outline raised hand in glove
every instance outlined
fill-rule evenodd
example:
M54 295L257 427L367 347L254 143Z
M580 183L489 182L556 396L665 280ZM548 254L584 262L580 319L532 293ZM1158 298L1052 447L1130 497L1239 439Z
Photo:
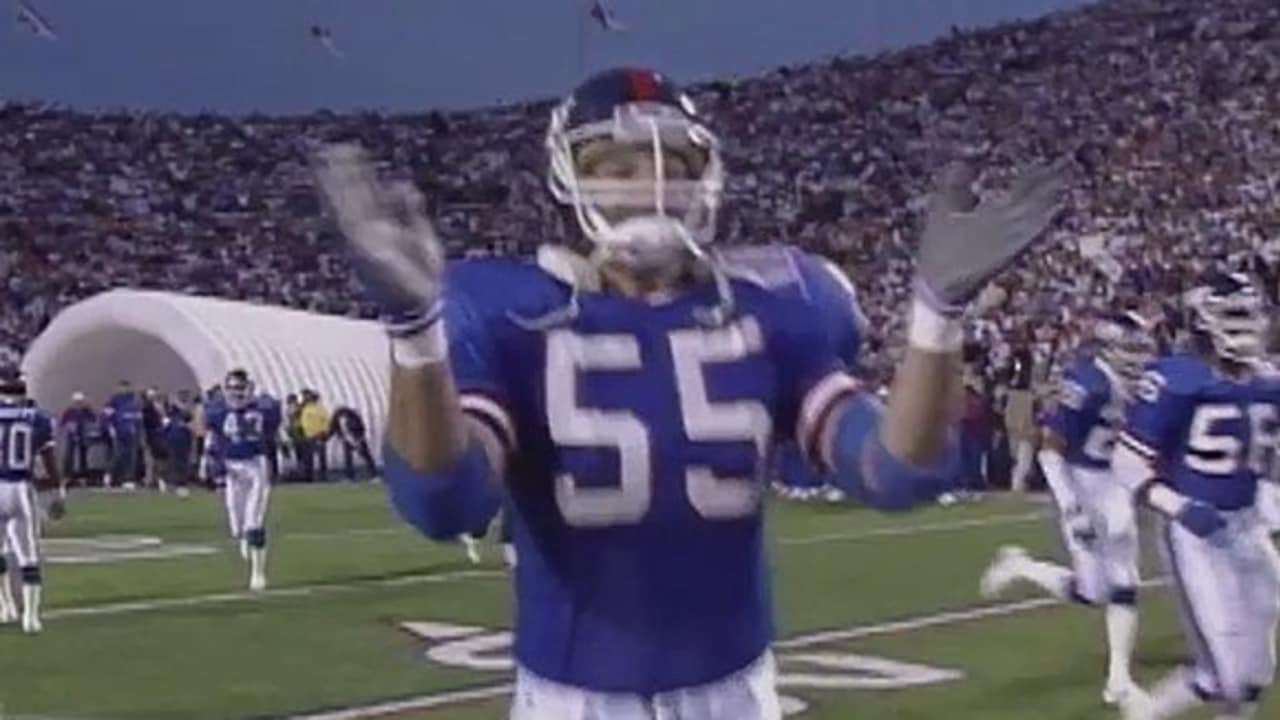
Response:
M943 315L956 315L977 296L987 282L1009 265L1045 230L1058 210L1065 186L1066 164L1058 163L1026 169L1014 183L1008 195L981 200L971 191L975 172L965 164L953 164L942 173L929 206L927 220L917 257L917 293L921 300Z
M315 177L321 194L338 222L357 273L370 298L378 305L389 334L395 339L412 336L432 326L440 316L443 287L444 253L435 232L425 215L421 195L408 183L389 184L379 180L364 151L354 143L324 147L315 160Z

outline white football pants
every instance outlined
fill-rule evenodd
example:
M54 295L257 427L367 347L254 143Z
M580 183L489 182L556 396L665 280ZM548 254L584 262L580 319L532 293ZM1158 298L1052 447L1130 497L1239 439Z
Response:
M767 653L748 667L721 680L704 685L645 696L596 692L564 685L542 678L523 668L517 668L515 689L510 720L781 720L782 714L778 693L775 661L771 653Z
M1063 540L1070 557L1076 581L1076 591L1087 601L1097 604L1108 604L1113 590L1120 588L1135 589L1139 581L1139 547L1136 514L1131 493L1114 479L1109 471L1072 466L1071 471L1075 483L1076 499L1094 521L1097 538L1087 544L1074 536L1064 519L1060 518Z
M1227 514L1228 527L1210 539L1200 539L1176 523L1168 523L1164 532L1163 551L1170 568L1186 634L1195 659L1194 678L1199 689L1219 695L1230 701L1245 697L1250 688L1267 688L1276 670L1275 636L1280 610L1280 579L1277 575L1275 549L1255 507Z
M19 567L31 567L39 564L38 539L40 518L34 489L29 482L0 482L0 527L8 544L9 551L16 557Z
M225 461L226 471L226 482L224 492L229 528L232 538L241 539L245 531L264 528L270 490L270 486L267 461L265 457L259 457L247 460L229 460Z

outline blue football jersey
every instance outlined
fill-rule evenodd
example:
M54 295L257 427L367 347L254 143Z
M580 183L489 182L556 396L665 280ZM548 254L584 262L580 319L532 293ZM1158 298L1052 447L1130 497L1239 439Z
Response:
M1179 354L1162 359L1149 368L1137 386L1127 420L1124 441L1137 452L1151 459L1164 480L1181 493L1228 511L1253 506L1258 483L1270 467L1276 441L1280 382L1273 374L1253 372L1242 378L1228 377L1194 354Z
M595 690L646 694L716 680L744 667L766 650L774 635L761 512L766 457L776 437L794 435L813 414L814 399L844 378L845 361L832 341L826 320L805 297L781 295L759 280L732 274L735 316L723 326L706 325L704 309L717 305L718 292L708 279L671 298L647 302L579 288L533 264L503 258L461 262L451 269L445 304L451 363L464 410L493 428L511 452L506 477L518 554L515 654L521 664L545 678ZM790 250L778 249L776 259L797 262Z
M143 416L141 400L135 392L122 392L112 396L104 410L104 416L111 431L119 437L132 437L141 433Z
M865 322L854 286L830 261L780 245L738 247L727 251L722 256L730 273L769 289L780 296L806 303L821 321L831 345L839 357L852 366L860 349ZM794 488L820 488L827 484L827 478L789 438L781 438L782 442L774 449L773 469L783 486Z
M1119 391L1117 384L1095 357L1079 357L1063 371L1056 405L1046 419L1045 426L1061 437L1066 442L1065 459L1070 465L1093 469L1109 469L1117 435L1124 421L1124 397Z
M0 482L30 482L33 478L35 464L38 454L53 442L52 422L48 415L34 405L0 403Z
M241 407L233 407L221 399L210 404L206 412L207 429L214 435L210 448L223 460L246 460L266 455L280 423L280 412L277 403L259 397L248 400Z

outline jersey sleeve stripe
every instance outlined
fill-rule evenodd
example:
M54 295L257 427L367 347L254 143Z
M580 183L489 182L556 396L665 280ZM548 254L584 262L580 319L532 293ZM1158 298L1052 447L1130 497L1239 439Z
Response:
M468 414L483 422L492 429L508 453L514 452L518 446L518 439L513 420L501 403L488 396L473 392L466 392L461 394L459 400L461 409Z
M802 452L812 459L821 455L817 451L817 440L823 436L823 430L829 419L832 409L843 399L860 391L863 387L856 379L842 371L834 371L813 386L807 394L801 405L800 415L796 427L796 442Z
M1127 432L1121 432L1119 440L1127 447L1142 457L1150 460L1155 458L1158 453L1148 445Z

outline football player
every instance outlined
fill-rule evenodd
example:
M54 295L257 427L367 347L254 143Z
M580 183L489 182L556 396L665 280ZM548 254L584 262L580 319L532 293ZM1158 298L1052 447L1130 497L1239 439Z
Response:
M255 396L247 370L235 369L227 374L220 397L211 401L206 410L207 440L213 466L219 467L225 475L224 497L231 537L239 541L241 556L250 562L250 590L265 589L266 532L265 521L270 490L270 476L267 454L272 450L271 441L280 426L280 411L278 405L262 396Z
M1162 540L1194 661L1162 681L1149 698L1137 696L1125 708L1129 720L1161 720L1174 717L1202 703L1214 703L1220 720L1253 718L1263 690L1271 684L1275 668L1274 645L1280 590L1271 546L1256 506L1258 485L1269 464L1277 434L1280 377L1261 363L1265 317L1262 295L1247 274L1219 274L1186 295L1193 348L1157 361L1140 379L1112 464L1117 477L1136 492L1137 498L1168 518Z
M845 369L820 308L805 297L787 297L767 287L772 275L791 283L833 283L812 271L813 257L776 247L745 271L713 247L723 179L719 140L686 95L663 75L644 69L615 69L590 77L553 110L546 140L550 189L574 227L566 245L544 245L535 260L473 259L446 267L441 247L411 186L382 184L358 147L328 147L317 160L318 183L350 247L357 272L383 313L393 349L385 484L401 516L430 538L451 539L494 514L506 493L519 560L515 573L515 720L653 720L772 720L781 717L770 645L773 633L761 510L765 457L777 436L795 435L797 444L858 501L897 511L935 497L944 487L945 429L961 338L959 313L992 277L1027 248L1052 219L1063 185L1060 167L1041 167L1024 174L1008 194L978 203L970 172L956 167L943 176L921 241L907 350L887 411Z
M40 517L36 494L36 461L43 465L45 488L61 488L60 469L56 461L52 421L28 398L25 381L15 368L0 369L0 522L9 550L16 559L21 582L21 620L24 633L38 633L42 628L40 613L42 578L38 545ZM6 556L0 552L0 577L4 580L0 598L0 622L12 622L17 619L17 608L9 588Z
M1063 600L1104 607L1110 663L1102 698L1107 705L1118 705L1136 689L1130 669L1137 631L1136 590L1139 582L1137 521L1132 495L1111 476L1111 457L1132 386L1156 351L1152 325L1136 312L1124 311L1095 323L1095 352L1081 356L1064 371L1057 404L1047 419L1038 458L1056 506L1062 536L1072 567L1032 559L1022 547L1003 547L982 578L981 591L989 598L1000 594L1017 579L1029 581Z

